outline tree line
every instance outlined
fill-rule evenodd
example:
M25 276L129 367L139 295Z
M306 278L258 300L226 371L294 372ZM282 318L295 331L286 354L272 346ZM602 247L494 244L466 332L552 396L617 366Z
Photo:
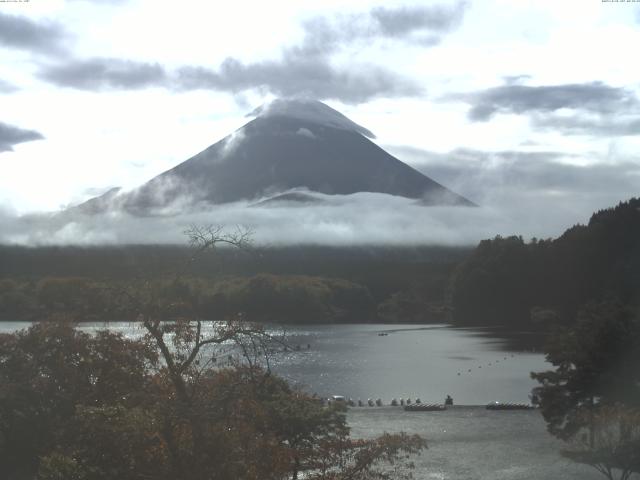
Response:
M376 305L368 290L361 285L345 280L309 276L261 274L249 277L228 277L216 279L191 277L170 277L116 281L108 279L101 280L82 277L48 277L32 281L8 279L0 280L0 320L38 320L62 315L84 321L135 321L138 312L134 309L127 309L120 300L123 290L134 296L153 296L163 303L175 318L187 311L201 318L221 319L233 314L243 314L254 321L300 323L353 321L371 321L376 316Z
M452 276L449 294L453 322L465 325L501 325L518 329L529 328L546 330L552 324L570 324L586 303L611 298L630 305L640 305L640 198L633 198L614 207L593 213L587 225L574 225L557 239L523 241L521 236L501 237L482 241L468 258L459 265Z
M256 321L307 322L442 322L448 320L444 300L448 278L456 263L469 250L443 247L408 248L404 249L293 247L274 249L251 248L246 251L217 249L216 255L199 256L197 262L190 262L192 252L188 247L158 246L143 247L133 246L111 247L43 247L35 248L0 246L0 320L30 320L46 318L50 313L74 315L81 321L98 320L131 319L133 314L114 307L113 292L125 288L133 292L154 290L180 303L180 295L197 305L200 318L220 318L232 312L246 312Z

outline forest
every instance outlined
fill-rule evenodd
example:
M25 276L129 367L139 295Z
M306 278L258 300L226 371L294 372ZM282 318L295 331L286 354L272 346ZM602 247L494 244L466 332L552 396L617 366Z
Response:
M568 443L563 455L594 467L610 478L619 471L624 479L639 470L638 361L640 353L640 198L594 213L587 225L576 225L556 239L526 241L517 236L482 241L475 249L362 250L298 249L268 251L242 248L198 251L185 247L1 248L0 319L43 320L22 331L0 335L0 465L11 479L63 480L245 478L307 478L320 480L410 478L413 457L427 447L423 438L402 433L363 440L351 438L341 406L323 406L318 399L292 387L269 371L267 358L280 340L267 336L260 322L449 321L458 326L499 325L507 329L549 331L545 353L554 370L531 373L539 383L531 395L552 434ZM136 319L145 332L141 339L129 339L108 330L92 336L74 329L74 321ZM242 362L224 367L215 364L216 346L230 342L244 353ZM223 317L227 322L204 322Z
M32 247L0 246L0 320L32 320L63 314L81 321L95 320L133 319L137 313L124 310L114 296L123 291L160 295L175 305L187 302L199 318L218 319L230 314L242 313L253 320L295 323L330 322L441 322L446 320L447 310L444 306L445 292L449 276L460 260L471 251L467 248L425 247L412 249L301 247L226 249L195 255L190 246L152 246L88 247Z
M633 306L640 305L640 199L636 198L594 213L587 225L574 225L556 239L523 239L520 235L483 240L476 248L440 247L394 248L375 247L357 248L301 247L222 249L195 257L193 249L187 246L20 247L0 246L0 320L37 320L63 315L78 320L132 320L136 315L120 298L123 292L162 299L168 319L187 313L205 319L221 319L238 313L253 321L295 323L362 322L412 323L447 322L461 326L498 326L513 330L549 331L554 325L570 325L580 308L589 301L614 300Z
M634 307L640 306L640 198L633 198L614 207L595 212L586 225L574 225L556 239L533 239L527 243L521 236L501 237L482 241L468 258L457 267L451 280L450 301L453 322L460 325L501 325L516 329L535 329L548 330L551 325L565 325L571 323L582 306L587 303L613 299Z

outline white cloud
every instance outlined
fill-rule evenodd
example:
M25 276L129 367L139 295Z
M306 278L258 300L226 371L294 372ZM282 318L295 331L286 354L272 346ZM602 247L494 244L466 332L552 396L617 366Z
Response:
M558 208L548 199L541 203L538 198L528 197L517 204L495 205L480 207L424 207L409 199L382 194L363 193L346 196L315 195L323 202L297 206L283 205L256 206L243 203L209 206L185 215L175 215L175 209L166 208L163 215L137 217L117 210L97 215L83 215L73 211L58 215L18 216L0 212L0 219L5 227L0 234L0 242L33 245L61 244L184 243L183 232L191 225L242 225L253 230L255 243L261 246L292 244L318 244L339 246L352 245L400 245L405 246L427 244L452 245L472 245L485 238L500 234L504 235L517 234L542 237L557 235L576 221L576 213L567 208Z
M538 129L525 114L504 113L482 123L468 122L469 105L439 100L451 92L475 92L503 85L505 76L527 75L522 85L558 85L600 83L640 94L639 69L630 54L630 46L640 44L640 33L633 4L574 1L525 1L491 0L470 2L461 24L435 47L408 44L403 39L342 44L326 58L331 67L347 68L359 62L383 67L421 87L426 96L417 98L378 98L356 105L328 102L333 107L377 135L379 145L400 144L445 153L460 149L496 152L514 150L525 144L539 144L543 150L563 153L567 162L595 164L614 169L639 155L640 137L613 138L613 133L598 138L564 134L556 129ZM14 152L0 152L0 201L20 212L55 209L87 198L87 188L134 187L195 154L246 123L246 113L274 96L258 87L237 96L209 91L177 92L161 88L142 89L134 92L86 92L55 87L37 78L37 72L61 59L21 50L2 49L1 84L18 88L2 87L0 122L41 133L46 139L17 145ZM258 2L242 0L220 6L214 2L137 0L108 5L103 2L50 0L3 4L3 13L23 16L43 26L55 18L56 29L73 59L112 58L160 65L169 72L187 64L215 70L228 56L248 65L282 59L282 52L305 42L305 21L319 17L334 21L388 6L388 2L361 0L327 0ZM545 235L588 216L592 207L614 198L626 187L611 180L591 193L599 201L589 202L577 191L562 199L567 208L551 219L537 213L536 204L557 212L554 189L527 191L476 182L475 190L488 207L475 212L487 223L451 215L488 236L511 229ZM266 209L259 217L265 238L274 238L280 225L293 236L332 234L334 239L348 239L356 227L374 239L394 234L377 230L362 218L389 222L406 240L441 237L450 242L472 237L449 227L435 209L423 228L409 225L410 214L395 217L375 199L379 212L369 212L361 201L351 204L349 211L360 216L351 220L340 216L341 210L322 206L308 212L314 226L301 215ZM99 218L94 229L78 224L61 229L54 238L101 238L112 234L98 231ZM228 213L218 208L215 214L234 224L233 215L251 221L252 209L229 208ZM497 210L501 201L532 209L525 219L516 213ZM411 0L397 6L434 6L445 2ZM113 242L129 235L113 223ZM419 162L399 155L400 159L419 166ZM13 218L12 225L27 225ZM348 85L353 93L361 85ZM401 211L416 213L408 206Z

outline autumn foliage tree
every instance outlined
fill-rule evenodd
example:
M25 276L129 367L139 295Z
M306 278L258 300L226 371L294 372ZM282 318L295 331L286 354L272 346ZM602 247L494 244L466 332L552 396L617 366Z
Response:
M162 295L151 288L143 295L124 290L114 297L127 309L135 308L139 313L140 334L135 340L106 330L93 335L78 331L72 323L64 322L37 323L27 330L0 335L0 469L7 480L139 480L152 478L158 480L314 479L318 480L408 478L410 474L408 455L418 453L427 446L422 438L403 434L383 436L372 440L351 439L343 408L324 405L305 393L292 388L269 370L268 355L277 339L267 334L263 328L234 317L225 322L206 322L194 315L188 291L164 304ZM242 247L245 237L227 236L218 229L200 229L191 232L195 248L204 252L221 243ZM229 356L240 359L231 363L221 361Z
M619 404L610 406L601 406L591 412L584 412L588 416L584 420L585 426L583 435L575 435L571 440L569 446L563 453L574 461L588 465L596 469L609 480L627 480L635 473L640 473L640 409Z
M575 460L591 465L611 480L618 474L620 479L626 479L634 472L640 472L639 456L640 445L640 372L637 367L640 363L640 320L633 311L612 300L586 306L579 312L575 327L562 329L552 336L547 347L547 359L556 369L531 374L541 384L532 392L540 407L550 432L568 443L567 455Z
M70 324L50 322L35 325L28 330L0 336L0 468L7 479L77 480L138 479L270 479L303 478L328 479L402 478L406 472L405 454L418 453L426 445L419 436L389 435L373 440L351 440L343 410L325 406L301 391L293 390L286 382L260 366L243 363L229 367L215 368L213 345L225 343L233 337L263 334L244 325L227 324L217 332L197 321L165 325L158 334L167 348L163 357L164 346L151 333L135 341L107 331L92 336L78 331ZM398 469L392 478L383 476Z

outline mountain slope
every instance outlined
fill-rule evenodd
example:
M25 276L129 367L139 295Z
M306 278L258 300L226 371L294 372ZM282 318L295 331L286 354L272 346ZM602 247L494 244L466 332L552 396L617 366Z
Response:
M375 192L418 199L426 205L473 205L470 201L454 193L390 155L367 138L372 133L320 102L296 100L282 100L254 111L258 116L237 131L186 161L159 175L134 191L118 196L119 201L128 211L141 212L170 205L175 202L219 204L244 200L254 201L296 189L305 189L326 194L346 195L361 192ZM86 208L95 208L105 202L105 198L98 198L85 203Z

